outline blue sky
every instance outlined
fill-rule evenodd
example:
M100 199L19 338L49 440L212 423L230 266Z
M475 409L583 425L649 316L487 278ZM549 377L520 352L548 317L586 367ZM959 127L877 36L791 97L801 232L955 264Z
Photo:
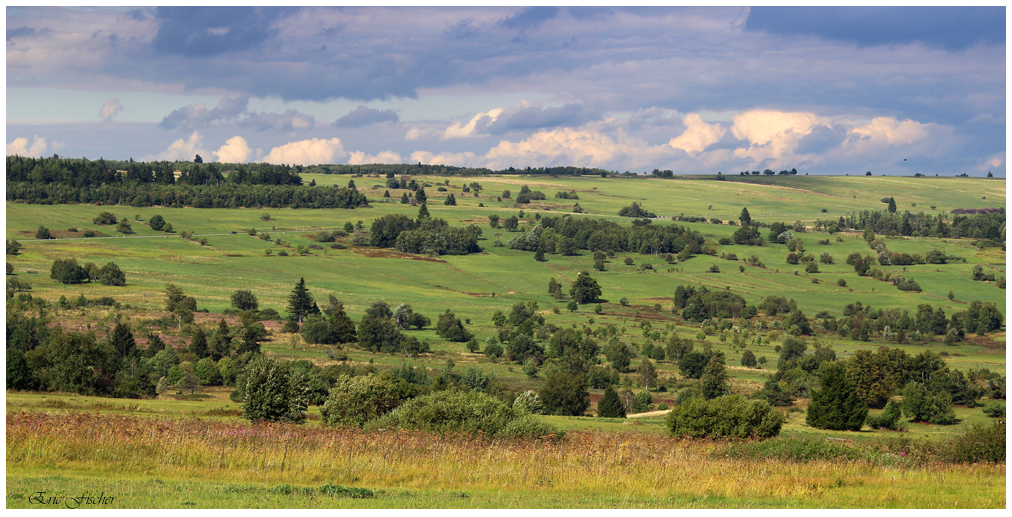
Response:
M296 163L438 163L491 168L572 165L641 172L659 168L686 174L793 168L815 174L936 174L1005 175L1005 7L923 8L722 7L704 8L516 7L284 8L27 8L7 7L7 154L190 160L198 153L207 161Z

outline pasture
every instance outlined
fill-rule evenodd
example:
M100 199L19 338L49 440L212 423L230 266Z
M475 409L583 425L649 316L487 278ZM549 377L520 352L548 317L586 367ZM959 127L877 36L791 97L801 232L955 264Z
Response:
M748 394L757 390L776 367L778 341L746 348L769 362L759 368L740 367L741 351L711 335L698 342L699 326L673 314L672 295L679 284L730 291L754 304L771 295L790 297L809 318L822 311L841 318L845 305L859 301L874 308L916 310L923 303L951 314L966 309L973 300L992 302L1006 316L1005 289L970 277L977 264L1000 279L1007 274L1003 249L977 249L972 240L884 236L889 251L925 255L934 249L961 259L942 264L874 267L915 279L923 291L903 292L889 283L858 275L844 260L850 253L873 254L859 232L826 233L810 230L800 234L807 254L831 253L835 264L819 264L819 274L786 263L785 246L717 245L739 227L727 225L747 207L753 220L806 224L863 210L883 210L882 196L895 198L900 211L946 213L955 208L1005 207L1005 181L969 178L849 177L729 177L724 181L695 178L424 177L430 215L454 226L479 225L483 252L465 256L416 256L351 244L355 234L367 234L372 221L388 213L416 217L419 208L398 202L405 190L385 188L385 177L353 178L373 207L354 209L215 209L6 203L6 236L25 245L19 255L7 257L17 278L32 285L31 295L46 300L113 297L121 307L49 310L64 329L106 333L119 321L159 334L166 343L182 349L190 338L165 321L165 286L171 282L198 301L197 325L212 329L221 318L236 325L238 317L222 315L236 289L250 289L264 307L284 314L292 288L301 277L320 306L333 294L357 323L373 301L406 304L433 320L450 308L482 344L497 333L490 315L533 300L548 323L580 329L614 325L622 342L645 345L640 322L726 353L733 392ZM47 393L7 393L7 508L28 507L26 495L42 487L72 495L91 485L120 494L122 507L404 508L585 507L601 508L940 507L1005 507L1005 465L895 465L827 461L801 465L787 461L745 462L713 455L720 443L673 439L664 433L663 418L609 419L552 416L545 419L572 433L563 444L517 444L440 440L408 432L372 435L322 428L315 406L303 426L250 427L228 396L232 388L204 388L202 396L130 400ZM488 227L489 215L521 216L521 231L536 225L536 215L602 218L627 223L617 212L634 201L661 217L650 224L680 224L701 232L718 251L669 265L662 256L618 252L597 272L590 252L535 261L532 253L497 247L518 233ZM417 357L366 352L353 346L309 345L296 334L281 333L279 322L264 322L269 332L262 351L277 358L309 360L321 366L343 362L382 369L406 364L439 371L451 359L458 371L474 365L519 389L538 389L545 376L530 377L504 358L496 361L438 337L432 327L406 332L430 343L431 352ZM915 355L927 349L943 355L950 368L1006 373L1004 329L948 346L940 339L900 344L874 335L866 342L824 333L815 338L832 346L838 358L888 345ZM957 425L912 424L908 433L867 430L857 433L818 431L805 425L804 400L789 414L782 435L863 442L897 436L940 441L989 420L979 409L956 407ZM65 285L49 279L53 260L70 257L100 265L113 261L126 273L127 286ZM549 278L562 282L565 293L581 271L589 271L602 287L602 312L583 304L573 313L548 293ZM316 231L341 229L349 222L365 229L301 256L294 250L313 244ZM131 221L135 234L124 236L91 221L103 210ZM317 487L327 484L370 488L373 497L339 497ZM673 362L657 362L661 382L674 387L682 378ZM305 183L345 186L349 176L302 174ZM513 201L523 185L546 194L546 200L515 206ZM156 213L173 225L175 234L154 231L145 224ZM723 224L671 222L679 214L720 220ZM257 428L262 434L241 443L228 433ZM674 391L653 392L654 403L674 404ZM85 443L83 433L97 432L104 453ZM56 240L33 240L40 224L52 230ZM474 180L483 185L478 197L460 190ZM183 230L207 239L207 246L179 237ZM636 389L638 376L623 374L621 386ZM555 199L556 192L573 190L579 200ZM125 444L116 426L136 431ZM250 228L271 235L268 241L246 233ZM743 262L755 254L766 268ZM199 437L190 432L201 425L209 430ZM721 253L736 253L738 261L721 259ZM442 204L451 191L457 206ZM267 445L276 437L285 449ZM496 199L508 188L513 198ZM590 390L595 402L604 390ZM47 425L70 433L47 432Z

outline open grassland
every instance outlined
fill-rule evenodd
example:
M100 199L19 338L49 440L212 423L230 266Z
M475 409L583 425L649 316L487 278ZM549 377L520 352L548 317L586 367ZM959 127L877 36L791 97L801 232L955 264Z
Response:
M356 322L375 300L407 305L434 320L449 307L482 342L497 333L490 316L519 302L535 301L549 324L580 329L614 325L622 342L645 345L641 322L724 352L734 393L754 393L776 368L776 342L746 348L768 363L756 369L739 367L742 352L713 336L698 341L699 327L671 313L674 288L688 284L739 293L751 305L771 295L793 298L809 318L824 310L839 318L849 302L915 312L921 303L944 308L947 315L967 308L972 300L991 301L1006 315L1005 291L990 283L970 280L974 264L1005 277L1005 251L975 248L969 239L885 237L889 251L924 254L935 249L966 260L941 264L874 267L915 279L924 292L903 292L888 283L857 275L845 261L849 253L873 254L859 233L804 232L805 253L833 255L835 264L820 264L818 274L787 263L785 246L716 245L738 227L726 225L747 206L754 220L807 223L885 207L878 199L892 195L903 212L1005 206L1005 182L963 178L823 177L731 177L727 180L513 177L426 178L430 213L458 227L477 223L484 231L479 255L430 257L350 245L352 235L338 240L345 249L325 248L297 257L295 246L312 244L311 234L361 221L367 231L373 219L390 213L416 217L419 208L397 202L404 190L390 189L392 203L382 203L385 178L354 178L374 207L355 209L209 209L7 203L6 235L26 245L19 256L7 256L18 278L32 284L32 294L46 299L112 296L122 308L52 309L56 325L104 336L120 320L131 324L142 348L149 330L180 350L190 343L165 313L165 284L174 283L210 312L196 314L198 325L214 328L235 289L251 289L264 307L285 313L288 295L301 276L321 306L332 293ZM7 393L7 507L29 507L27 496L42 489L72 495L86 490L116 493L116 507L410 508L421 507L546 507L646 508L885 507L964 508L1005 506L1005 464L970 466L858 461L789 462L732 460L712 454L721 444L669 439L661 416L630 419L544 417L571 434L561 443L492 443L411 433L368 434L320 427L318 407L311 407L304 426L250 426L229 396L232 388L205 388L195 396L161 396L156 399L126 400L51 393ZM703 233L718 251L669 265L659 256L619 252L595 272L590 252L568 257L550 253L542 264L530 253L492 246L518 234L487 226L490 214L508 217L524 210L522 230L535 225L534 214L559 217L579 203L588 216L626 222L615 213L634 201L661 216L693 215L720 219L726 224L678 223ZM278 322L265 322L269 333L262 351L274 357L384 369L405 364L439 371L451 359L459 372L474 364L518 389L538 389L545 376L528 377L517 364L493 360L436 336L432 327L406 332L431 344L431 353L416 357L371 353L352 347L309 345L296 334L281 333ZM915 355L927 350L942 354L953 369L985 368L1006 375L1005 332L994 332L948 346L939 337L923 342L859 341L828 334L816 336L841 358L887 345ZM977 408L956 407L957 426L910 424L909 433L867 430L857 433L822 431L804 425L806 400L797 401L782 434L863 442L898 435L938 441L990 420ZM52 261L68 257L101 265L112 260L127 274L127 287L59 284L48 277ZM550 277L562 282L565 292L581 271L590 271L603 290L602 312L596 315L588 304L571 313L547 292ZM150 229L145 222L158 213L178 231L193 231L208 239L208 246ZM104 209L131 220L135 234L125 237L91 220ZM548 199L518 206L495 197L508 188L515 198L523 184L545 193ZM684 380L673 362L656 362L661 382L673 387ZM348 176L303 175L321 185L346 185ZM372 497L354 497L323 485L370 488ZM52 229L57 240L33 241L39 224ZM654 403L673 405L675 390L653 393ZM459 189L474 180L484 187L478 198ZM639 385L637 373L629 373L619 383L632 389ZM556 191L578 191L577 201L553 198ZM443 206L445 180L458 206ZM245 234L250 227L270 234L270 242ZM764 269L742 262L757 255ZM720 259L721 252L737 254L738 261ZM101 237L79 238L89 228ZM590 390L595 403L603 390Z
M76 413L56 416L21 413L7 413L8 508L29 508L28 495L41 489L53 494L103 493L117 498L109 507L379 507L585 507L608 508L689 507L714 508L812 507L925 508L999 508L1005 506L1005 465L904 465L904 458L891 454L875 461L800 461L727 459L715 453L720 443L683 441L650 434L572 433L562 442L500 442L408 432L364 434L356 430L266 424L254 426L196 419L157 420ZM360 497L327 496L317 487L336 486Z

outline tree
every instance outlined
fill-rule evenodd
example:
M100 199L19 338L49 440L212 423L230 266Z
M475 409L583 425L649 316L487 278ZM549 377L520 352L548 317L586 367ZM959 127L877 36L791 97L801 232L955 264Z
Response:
M657 373L656 368L650 360L645 358L639 370L640 380L646 390L650 390L651 386L656 386L657 378Z
M304 278L300 277L299 281L295 286L289 297L288 311L291 319L296 321L301 324L306 316L311 313L315 304L305 284Z
M471 339L473 335L465 329L462 322L448 309L444 313L439 315L439 319L436 328L437 335L453 342L465 342Z
M598 301L602 293L597 281L592 278L586 271L580 273L570 289L570 295L575 302L580 303L588 303Z
M35 239L51 239L50 231L44 226L40 226L36 232Z
M406 204L410 203L409 198L406 192L405 191L402 195L400 202L402 204Z
M427 196L424 190L424 186L420 188L415 192L414 196L416 200L424 205L425 204L427 200Z
M115 215L107 211L102 211L93 219L93 223L100 225L112 225L117 224L117 219Z
M420 221L427 219L430 219L430 215L427 208L427 204L423 202L420 207L417 218Z
M686 377L694 379L699 379L703 374L705 369L709 362L710 358L704 353L697 351L693 351L684 355L679 362L679 371Z
M203 358L211 356L206 335L202 328L196 326L188 351L193 354L198 358Z
M891 196L888 201L888 206L887 208L889 213L895 213L897 209L897 206L895 200Z
M868 407L858 396L847 377L844 365L838 362L834 361L821 364L820 370L820 379L821 389L813 391L806 418L806 423L810 426L823 429L859 431L867 418L868 412Z
M135 340L129 326L124 323L119 323L115 326L110 338L110 343L120 358L126 358L134 355L137 351Z
M743 207L739 217L739 220L742 226L750 226L751 222L751 218L749 213L746 207Z
M705 399L713 399L727 394L730 387L724 359L724 354L718 352L711 357L701 376L700 388L703 394Z
M352 377L341 375L335 383L326 402L320 408L323 422L328 425L361 427L368 421L379 417L400 406L412 391L405 381L390 374L371 374Z
M578 304L576 300L574 299L575 300L571 300L567 303L566 308L572 312L574 312L578 310Z
M585 411L590 405L590 398L586 380L583 374L576 375L563 372L557 372L548 376L539 393L546 414L577 416L583 415Z
M807 345L804 341L788 335L784 340L780 352L779 364L783 365L795 358L803 357L805 352L807 349Z
M112 286L126 286L126 277L124 272L114 263L108 263L99 270L98 277L99 282L103 285Z
M160 231L164 228L165 224L164 218L160 215L156 214L149 219L149 225L152 230L156 231Z
M123 219L119 221L116 227L116 231L120 233L127 234L133 234L132 227L127 219Z
M194 163L203 163L203 161L202 157L198 154L196 154L194 159Z
M742 355L741 360L741 365L746 367L753 368L757 366L757 361L755 356L753 352L747 349Z
M444 205L451 206L455 206L456 202L455 197L453 193L451 193L445 198L444 203Z
M310 400L310 391L306 375L291 368L290 363L280 361L264 356L260 356L249 364L244 371L242 385L244 396L243 411L246 418L252 421L285 421L299 423L305 420L305 412Z
M88 275L85 269L79 265L76 259L72 258L66 259L58 259L54 261L51 270L51 278L65 284L79 284L88 279Z
M233 308L242 311L257 311L259 308L258 300L255 294L248 290L236 290L231 296L230 300Z
M944 391L932 391L924 384L917 382L909 382L902 392L903 400L903 413L917 422L926 422L939 425L948 425L955 422L955 417L951 395Z
M597 416L603 418L625 418L626 412L624 407L616 391L609 385L605 390L603 397L599 401L597 407Z

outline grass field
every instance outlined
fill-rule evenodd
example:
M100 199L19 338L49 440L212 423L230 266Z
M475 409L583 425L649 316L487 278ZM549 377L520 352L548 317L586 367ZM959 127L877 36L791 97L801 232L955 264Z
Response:
M587 216L626 222L615 213L635 201L661 216L693 215L734 221L745 206L756 220L806 223L884 207L878 198L894 196L900 210L947 212L954 208L1005 207L1005 182L967 178L825 177L731 177L727 182L697 179L553 178L426 178L430 214L459 226L475 223L483 229L482 253L465 256L421 257L365 247L328 248L297 257L295 246L312 244L311 233L361 221L367 231L373 219L390 213L416 217L418 208L398 203L403 190L390 190L392 203L383 203L384 178L354 178L373 206L359 209L210 209L6 203L6 236L25 245L20 255L7 257L16 275L44 299L112 296L122 308L52 309L57 323L68 329L107 332L119 321L160 334L171 346L186 347L189 339L164 321L165 285L173 282L211 313L196 315L203 328L215 326L235 289L252 289L263 307L285 313L288 294L301 276L318 302L336 295L356 322L372 302L405 303L432 319L450 307L482 341L496 333L490 315L517 302L536 301L547 321L561 327L617 326L622 342L644 345L639 321L693 340L700 328L672 314L672 294L679 284L734 291L753 304L770 295L792 297L809 318L824 310L839 317L849 302L914 312L925 302L947 313L967 309L971 300L991 301L1006 315L1005 291L992 283L970 280L974 264L1004 278L1006 258L1001 249L977 250L969 239L885 238L890 251L923 254L935 249L966 260L939 265L875 266L917 280L924 292L901 292L888 283L857 275L844 261L851 252L872 253L858 232L800 234L808 254L830 253L836 262L811 275L785 262L785 246L717 246L717 256L698 256L669 266L660 256L620 253L608 259L605 271L594 272L592 253L567 258L553 253L541 264L530 254L492 245L497 238L505 243L515 234L488 226L488 215L525 215L522 229L534 226L534 214L559 217L579 202ZM215 468L212 454L233 447L220 433L249 428L228 397L231 388L208 388L201 397L124 400L60 394L7 393L8 508L28 507L27 494L43 489L73 494L92 488L114 493L122 507L463 507L586 507L609 508L684 507L955 507L1005 507L1004 465L894 467L827 462L815 466L786 463L738 464L710 457L714 445L668 439L661 418L619 419L545 417L574 437L559 445L447 443L421 465L414 465L422 437L411 435L363 435L320 428L315 406L305 426L270 428L295 440L299 467L284 467L283 451L260 444L262 471L253 468L255 457ZM445 342L430 328L409 334L430 342L432 353L410 358L343 347L349 363L387 368L410 364L438 371L451 359L459 370L474 364L521 389L537 389L545 377L528 378L518 365L467 352L463 344ZM939 337L924 343L850 340L830 333L817 336L843 358L882 346L899 347L914 355L926 350L942 353L952 369L986 368L1006 375L1004 330L946 346ZM114 260L127 275L127 287L59 284L48 277L53 260L68 257L101 265ZM726 354L734 392L754 392L776 368L776 342L748 349L770 361L761 370L738 367L741 352L709 335L705 342ZM601 315L584 306L571 313L547 292L549 278L571 284L580 271L590 271L604 292ZM262 350L273 356L330 365L329 347L308 345L296 335L280 333L278 322L265 322L270 332ZM111 425L130 428L163 427L174 446L159 451L150 437L124 445L112 429L100 436L113 447L100 455L79 434ZM979 409L955 408L959 423L950 427L912 424L907 436L937 441L988 419ZM884 431L839 434L806 427L803 400L784 426L783 435L869 440L897 434ZM158 213L178 231L192 231L207 238L209 246L152 230L144 223ZM131 220L135 234L125 237L91 220L104 209ZM496 198L506 188L516 197L522 185L545 192L547 200L520 207ZM373 498L339 497L317 489L327 483L373 489ZM705 223L676 223L695 229L713 241L730 236L737 227ZM606 467L587 469L581 455L599 448L619 449L618 459L592 456ZM350 440L359 456L343 460L341 450L316 446L335 437ZM758 256L767 268L759 268L719 258L721 252ZM657 364L662 381L678 382L677 365L664 361ZM346 185L347 176L303 175L321 185ZM458 206L444 206L436 187L448 181ZM39 430L50 424L69 433L23 434L21 426ZM39 224L51 229L57 240L34 241ZM459 188L475 180L485 187L478 198ZM270 242L245 234L250 227L271 234ZM553 198L562 190L579 192L577 201ZM674 392L661 392L653 400L673 405ZM192 435L191 429L208 425L212 436ZM635 389L638 376L628 373L621 383ZM413 444L386 454L383 447L403 442ZM172 459L186 449L195 451L192 458ZM79 238L88 229L105 237ZM440 475L420 475L423 466Z

